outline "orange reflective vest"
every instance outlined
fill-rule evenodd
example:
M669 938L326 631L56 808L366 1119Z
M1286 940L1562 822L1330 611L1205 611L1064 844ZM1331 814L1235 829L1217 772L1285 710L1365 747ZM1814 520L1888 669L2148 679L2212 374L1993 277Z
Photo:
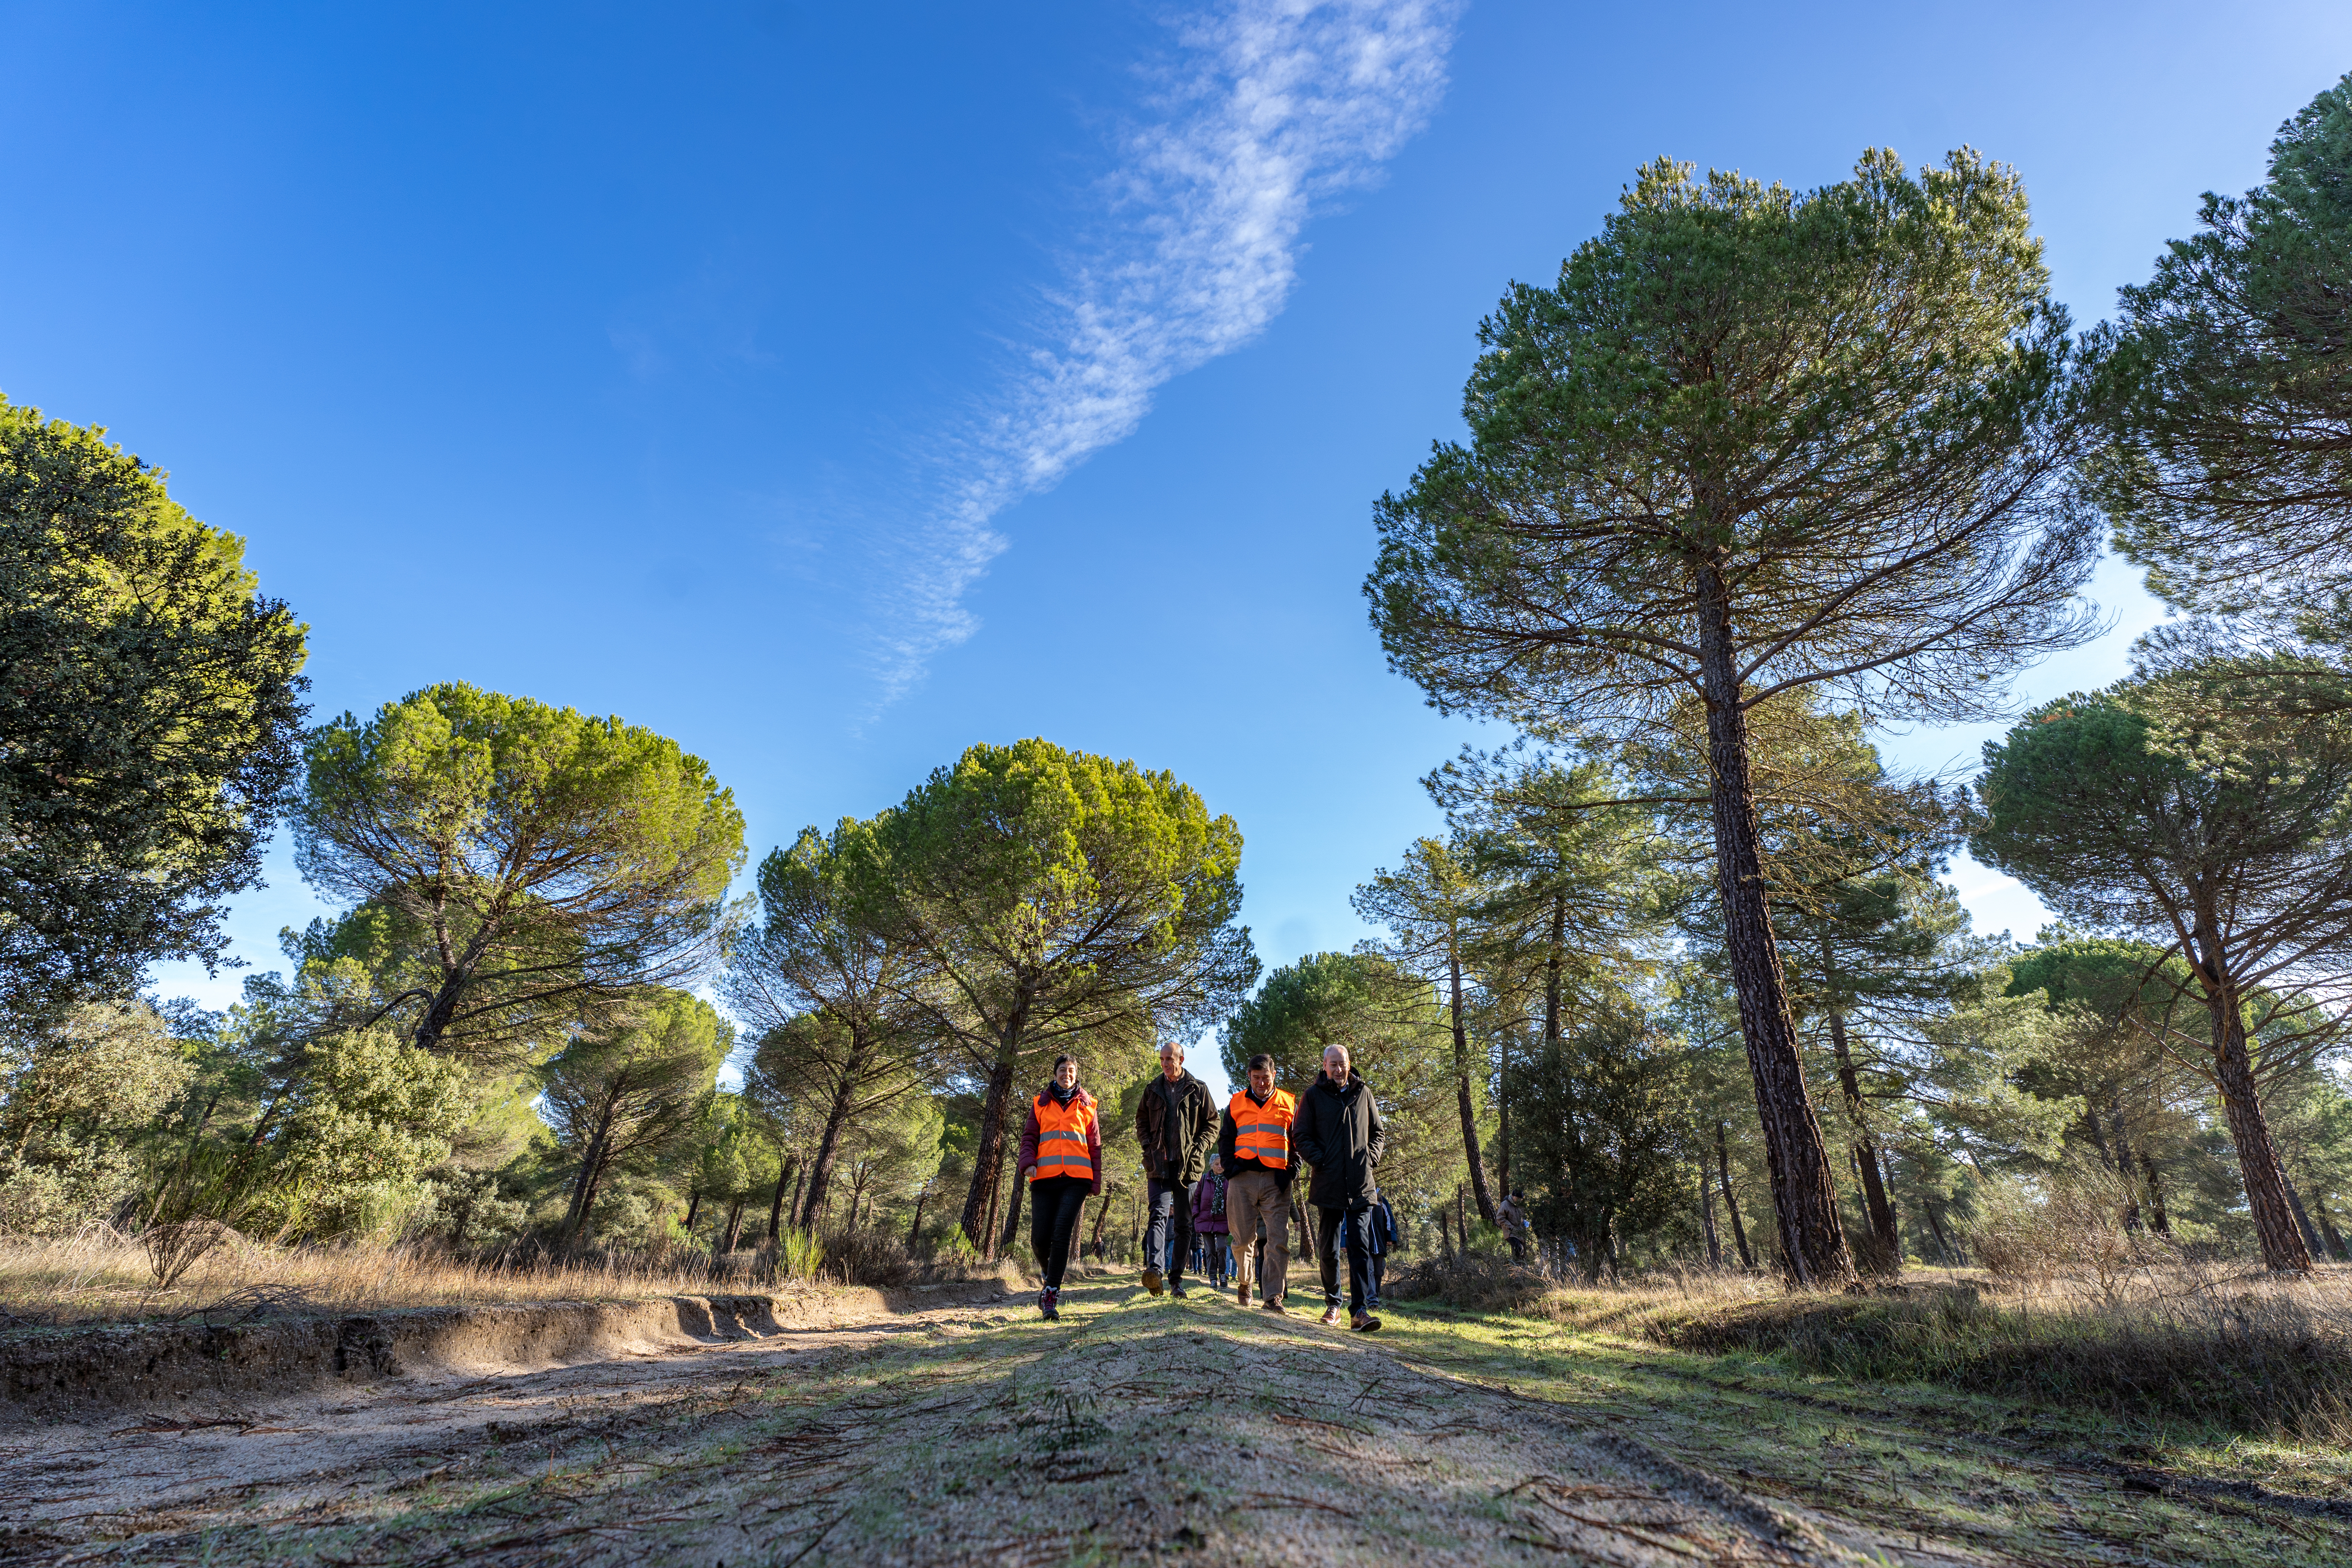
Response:
M1234 1093L1227 1109L1236 1127L1235 1157L1237 1161L1255 1160L1276 1171L1287 1169L1289 1162L1288 1132L1296 1112L1296 1101L1288 1092L1276 1089L1263 1107L1254 1102L1245 1091Z
M1088 1147L1088 1132L1097 1119L1091 1097L1080 1091L1064 1107L1049 1095L1040 1094L1032 1107L1039 1126L1036 1163L1030 1177L1033 1182L1055 1176L1074 1176L1091 1182L1097 1175Z

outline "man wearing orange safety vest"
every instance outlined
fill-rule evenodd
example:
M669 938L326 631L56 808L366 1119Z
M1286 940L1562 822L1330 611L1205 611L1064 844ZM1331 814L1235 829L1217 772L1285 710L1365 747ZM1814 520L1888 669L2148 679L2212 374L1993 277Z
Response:
M1249 1262L1254 1237L1262 1229L1266 1240L1260 1295L1265 1310L1281 1313L1287 1272L1291 1183L1298 1166L1298 1153L1289 1136L1297 1105L1292 1096L1275 1088L1273 1058L1262 1054L1248 1059L1246 1089L1233 1095L1220 1122L1219 1165L1227 1179L1227 1217L1237 1272L1236 1302L1244 1308L1250 1304Z

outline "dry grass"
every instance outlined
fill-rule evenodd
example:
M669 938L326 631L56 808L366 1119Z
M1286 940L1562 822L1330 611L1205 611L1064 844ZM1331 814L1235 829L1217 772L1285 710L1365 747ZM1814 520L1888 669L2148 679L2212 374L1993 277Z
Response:
M774 1289L772 1260L764 1250L719 1258L683 1251L663 1256L616 1252L570 1259L464 1258L424 1247L363 1245L284 1247L232 1237L201 1255L169 1289L160 1287L149 1247L100 1225L67 1240L0 1239L0 1327L141 1321L192 1316L221 1308L352 1312L400 1308L577 1300L618 1301L669 1295ZM889 1282L904 1283L914 1277L908 1268Z
M1785 1292L1774 1281L1732 1271L1664 1271L1610 1286L1562 1286L1530 1268L1494 1258L1423 1265L1403 1278L1402 1298L1475 1312L1498 1312L1707 1355L1749 1353L1855 1384L1926 1384L2116 1417L2154 1418L2337 1446L2352 1444L2352 1268L2325 1266L2309 1280L2287 1279L2242 1264L2201 1263L2168 1254L2125 1263L2110 1257L2080 1270L1909 1270L1901 1281L1848 1293Z

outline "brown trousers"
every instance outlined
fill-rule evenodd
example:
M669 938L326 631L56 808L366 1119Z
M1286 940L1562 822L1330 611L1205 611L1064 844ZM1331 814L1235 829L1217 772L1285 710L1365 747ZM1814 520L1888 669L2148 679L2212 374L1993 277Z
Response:
M1261 1301L1281 1300L1286 1285L1289 1251L1290 1201L1288 1192L1273 1172L1258 1167L1230 1178L1227 1184L1227 1218L1239 1283L1248 1283L1255 1238L1262 1228L1266 1239L1265 1276L1259 1282Z

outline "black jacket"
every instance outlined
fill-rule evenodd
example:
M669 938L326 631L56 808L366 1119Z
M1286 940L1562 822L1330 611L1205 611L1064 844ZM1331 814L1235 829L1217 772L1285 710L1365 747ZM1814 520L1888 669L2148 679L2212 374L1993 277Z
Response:
M1180 1182L1189 1186L1203 1174L1218 1127L1218 1110L1213 1094L1204 1081L1187 1070L1171 1085L1162 1074L1156 1074L1138 1101L1137 1130L1148 1175L1157 1179Z
M1293 1144L1300 1157L1314 1169L1308 1201L1318 1207L1348 1208L1368 1204L1377 1194L1373 1172L1384 1151L1384 1128L1372 1094L1360 1077L1350 1071L1348 1084L1341 1089L1322 1074L1300 1098L1292 1132Z

